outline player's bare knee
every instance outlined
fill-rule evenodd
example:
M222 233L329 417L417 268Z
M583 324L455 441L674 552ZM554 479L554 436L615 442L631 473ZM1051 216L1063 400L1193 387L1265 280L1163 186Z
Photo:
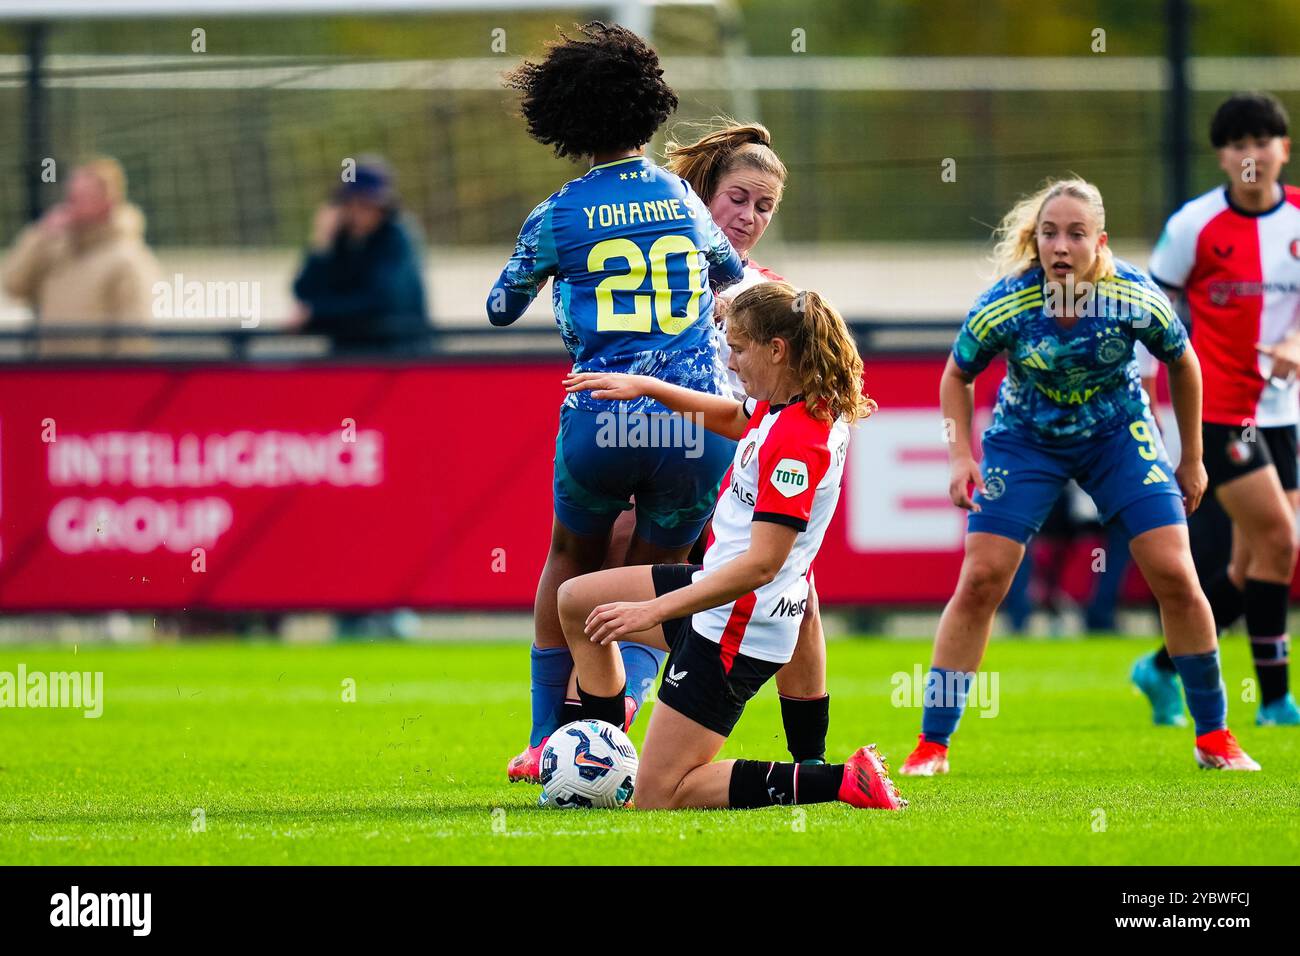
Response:
M585 621L586 615L582 607L581 589L577 587L574 578L561 583L557 592L557 608L566 639L570 639L572 630L576 627L580 630L581 626Z
M1256 553L1276 576L1289 576L1293 570L1296 562L1297 551L1291 527L1285 524L1280 524L1270 528L1258 546Z
M1003 598L1009 585L1009 579L1001 568L985 562L976 562L963 569L959 590L964 603L981 608L996 608Z
M1204 594L1192 571L1181 562L1177 562L1164 566L1148 569L1146 575L1148 584L1157 600L1160 604L1188 608L1197 603L1206 601Z

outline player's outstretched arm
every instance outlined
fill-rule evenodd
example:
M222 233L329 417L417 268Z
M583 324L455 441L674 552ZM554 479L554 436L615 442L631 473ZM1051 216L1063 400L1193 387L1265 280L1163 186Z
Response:
M591 642L603 644L618 640L625 635L648 629L665 621L724 605L769 583L776 577L789 555L798 534L796 529L784 524L759 520L752 524L750 546L746 552L723 564L715 571L686 587L673 591L647 602L615 602L595 607L586 621L585 631Z
M743 435L749 422L741 403L727 397L703 393L664 382L652 376L610 373L576 372L565 378L564 383L567 392L591 391L594 398L614 401L648 397L662 403L674 411L684 414L700 415L704 428L736 441Z
M508 326L522 316L532 302L535 296L512 289L507 284L507 277L504 272L494 285L489 294L486 305L486 311L489 321L493 326L502 327Z
M944 433L948 448L951 469L949 491L952 502L957 507L977 512L981 509L970 496L970 485L983 492L982 476L972 453L973 378L963 372L950 355L941 379L940 392L941 407L944 418Z
M1208 485L1208 479L1203 459L1201 419L1202 411L1202 378L1200 364L1192 347L1189 343L1180 356L1168 364L1170 392L1181 445L1181 457L1174 476L1183 492L1186 512L1190 515L1198 507Z

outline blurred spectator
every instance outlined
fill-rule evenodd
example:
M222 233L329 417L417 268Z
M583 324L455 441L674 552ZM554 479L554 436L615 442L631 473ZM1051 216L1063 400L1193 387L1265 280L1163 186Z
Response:
M315 215L311 248L292 288L299 305L293 322L303 332L330 336L334 355L416 355L426 352L428 329L420 254L410 231L401 223L391 173L380 159L362 159L356 167L354 181L342 183L331 203L320 208Z
M341 184L332 203L322 206L315 215L311 248L292 288L299 305L292 322L304 333L328 335L334 356L413 356L428 352L426 304L420 251L411 231L402 224L390 169L378 158L361 158L352 181ZM408 630L409 611L340 614L336 618L337 635L348 640L401 635Z
M49 209L39 221L23 229L4 264L0 280L9 294L31 305L39 328L75 325L130 326L152 321L152 288L161 275L157 261L144 242L145 219L139 208L126 201L126 176L120 164L112 158L96 158L73 170L63 201ZM38 349L41 355L91 355L147 352L147 339L87 335L44 339Z

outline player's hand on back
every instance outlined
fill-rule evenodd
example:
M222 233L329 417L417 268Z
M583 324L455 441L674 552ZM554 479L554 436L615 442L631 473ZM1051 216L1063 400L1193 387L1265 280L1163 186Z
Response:
M1183 494L1186 514L1190 515L1198 508L1208 486L1208 475L1202 459L1198 458L1190 461L1186 459L1181 461L1175 472L1175 478Z
M594 398L610 400L629 400L639 398L646 394L646 383L656 381L651 377L620 373L571 372L563 381L567 392L591 391Z
M983 493L984 487L978 463L973 458L967 457L953 461L952 465L949 489L950 498L955 506L973 512L978 512L982 509L973 500L970 493L971 486Z

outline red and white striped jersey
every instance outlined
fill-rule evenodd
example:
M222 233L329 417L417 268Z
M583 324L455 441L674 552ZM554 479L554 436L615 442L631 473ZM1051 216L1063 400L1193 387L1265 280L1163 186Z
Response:
M722 484L702 569L695 574L696 581L748 551L754 521L771 521L795 528L799 533L786 561L772 582L725 605L693 614L693 627L700 635L721 645L724 667L729 669L737 653L780 664L792 658L807 600L812 564L837 505L851 428L844 420L831 423L814 418L800 398L790 404L772 407L766 402L757 402Z
M742 402L746 396L737 374L728 367L730 356L730 348L726 341L726 315L716 307L713 314L719 359L725 374L727 385L733 397ZM725 300L728 304L741 292L756 285L770 281L784 281L783 277L748 260L744 266L743 277L739 282L718 293L718 298Z
M1232 205L1226 185L1189 202L1170 218L1148 264L1152 276L1163 285L1184 290L1190 309L1192 343L1203 367L1205 422L1239 426L1248 419L1263 427L1293 424L1300 418L1300 388L1296 382L1281 386L1270 380L1271 359L1257 352L1256 343L1275 344L1296 328L1300 316L1300 189L1287 185L1274 208L1255 215Z

